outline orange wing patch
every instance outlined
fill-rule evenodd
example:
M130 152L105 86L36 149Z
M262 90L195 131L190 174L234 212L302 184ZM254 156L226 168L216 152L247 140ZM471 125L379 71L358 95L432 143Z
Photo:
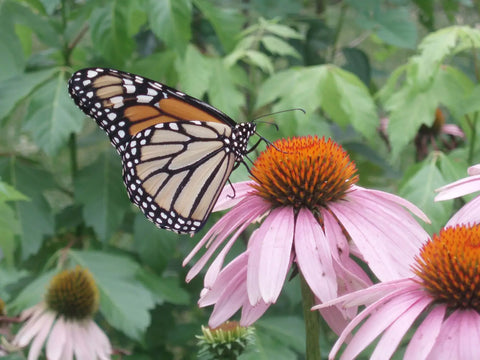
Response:
M132 106L125 109L124 116L132 123L129 129L130 136L133 136L139 132L147 128L155 125L161 123L177 121L175 119L169 116L164 115L156 108L152 106L148 105L135 105L137 106Z
M172 98L167 98L160 100L159 105L161 110L171 116L185 120L195 120L208 122L225 123L204 111L200 110L200 109L181 100L176 99Z

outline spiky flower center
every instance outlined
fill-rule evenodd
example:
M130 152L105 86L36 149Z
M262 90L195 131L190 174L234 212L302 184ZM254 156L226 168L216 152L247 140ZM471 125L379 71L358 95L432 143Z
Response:
M50 283L45 299L48 308L57 313L69 319L79 320L84 319L91 318L98 308L98 303L99 299L98 290L94 280L90 272L86 269L77 266L75 269L66 270L54 276Z
M452 309L462 308L467 309L474 309L480 313L480 226L457 225L456 227L450 227L442 230L424 245L414 267L414 271L421 279L426 290L438 301L446 304Z
M355 165L341 146L329 139L307 136L279 140L269 147L259 156L251 170L252 177L255 182L252 186L257 190L260 195L275 206L291 206L297 209L304 207L313 210L343 198L351 186L358 181Z

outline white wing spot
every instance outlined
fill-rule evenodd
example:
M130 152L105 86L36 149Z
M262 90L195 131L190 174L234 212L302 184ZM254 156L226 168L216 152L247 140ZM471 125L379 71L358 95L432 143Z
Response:
M137 101L140 103L149 103L153 98L152 96L142 95L138 95L137 97Z
M87 77L90 78L92 78L98 75L98 72L93 70L89 70L87 73Z

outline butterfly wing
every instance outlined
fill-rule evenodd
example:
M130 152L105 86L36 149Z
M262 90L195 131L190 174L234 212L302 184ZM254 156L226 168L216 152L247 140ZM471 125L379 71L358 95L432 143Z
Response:
M107 134L122 158L124 181L130 198L150 220L160 227L182 233L192 233L198 231L205 223L238 158L244 153L247 142L252 133L249 126L236 129L238 125L225 114L205 103L158 82L135 75L111 69L94 68L77 71L69 81L69 93L83 112L95 119L97 123Z

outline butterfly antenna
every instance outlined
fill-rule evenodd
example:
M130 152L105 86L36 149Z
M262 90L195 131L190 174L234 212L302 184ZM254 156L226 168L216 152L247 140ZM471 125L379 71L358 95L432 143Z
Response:
M257 120L268 116L275 115L287 112L296 111L300 111L304 113L302 114L306 114L306 111L302 108L294 108L290 109L282 110L266 114L260 116L252 120L252 121L256 122ZM274 124L278 131L278 126L274 123L264 122L262 123Z

